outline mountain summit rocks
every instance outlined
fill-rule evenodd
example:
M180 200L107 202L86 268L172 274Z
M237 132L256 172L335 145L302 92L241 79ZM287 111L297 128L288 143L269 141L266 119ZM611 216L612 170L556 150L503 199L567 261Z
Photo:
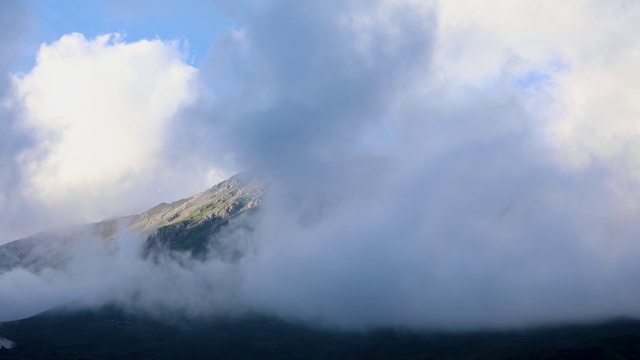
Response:
M241 173L229 179L196 196L169 204L161 204L147 211L141 215L135 226L147 231L152 230L146 240L144 248L145 256L165 250L190 252L192 256L201 258L207 255L211 246L221 249L215 235L228 224L230 220L243 216L250 216L251 210L259 206L262 202L262 197L267 188L264 182Z

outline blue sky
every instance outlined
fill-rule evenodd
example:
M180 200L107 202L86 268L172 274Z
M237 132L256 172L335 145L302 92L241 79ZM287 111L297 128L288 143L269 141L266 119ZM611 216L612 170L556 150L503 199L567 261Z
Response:
M87 1L75 0L29 0L28 2L33 12L33 22L30 47L35 50L40 43L52 43L63 35L78 31L88 38L107 33L119 33L126 34L125 41L130 42L145 39L177 40L188 44L189 63L198 67L206 57L216 36L222 32L239 26L238 12L240 8L238 5L224 5L214 1L189 0L185 1L174 0L164 1L130 1L118 0L114 1L98 0ZM22 66L28 69L33 62L33 58L26 59Z

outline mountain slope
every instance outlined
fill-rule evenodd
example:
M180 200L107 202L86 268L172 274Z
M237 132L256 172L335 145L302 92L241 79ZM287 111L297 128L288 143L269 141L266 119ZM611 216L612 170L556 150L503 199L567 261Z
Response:
M151 231L145 242L145 256L155 252L167 250L178 251L187 251L197 257L202 257L207 255L209 244L215 247L216 243L210 244L213 235L228 223L230 219L238 216L260 205L266 186L263 182L245 175L237 175L196 196L169 204L161 204L143 213L133 226L145 231Z
M144 240L144 255L148 256L163 250L181 251L190 252L193 256L201 257L206 255L211 236L227 224L229 220L259 206L267 186L264 182L245 174L239 174L214 186L210 189L197 195L168 204L162 203L146 211L141 214L105 220L97 223L78 226L62 230L44 232L8 243L0 246L0 274L18 267L37 272L45 268L64 266L70 259L70 249L84 241L111 241L120 230L138 233Z
M502 359L640 359L640 321L621 320L593 325L579 325L520 331L500 332L442 333L387 329L364 332L353 332L316 328L255 314L240 317L185 319L177 319L173 322L161 321L144 315L125 311L112 305L97 310L67 311L51 311L28 319L0 324L0 335L16 342L17 346L9 350L0 350L0 359L114 359L118 358L137 359L210 359L214 358L229 359Z

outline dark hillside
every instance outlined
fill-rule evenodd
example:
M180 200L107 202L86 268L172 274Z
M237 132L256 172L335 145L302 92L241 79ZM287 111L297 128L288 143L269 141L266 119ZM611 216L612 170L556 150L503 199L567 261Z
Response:
M7 359L230 359L482 359L640 359L640 321L620 320L597 325L571 326L524 331L502 332L481 332L461 334L425 333L386 329L365 333L323 330L259 315L210 319L161 321L143 315L127 312L114 307L106 307L98 311L50 312L20 321L5 323L0 326L0 335L16 342L19 346L10 350L0 350L0 358Z

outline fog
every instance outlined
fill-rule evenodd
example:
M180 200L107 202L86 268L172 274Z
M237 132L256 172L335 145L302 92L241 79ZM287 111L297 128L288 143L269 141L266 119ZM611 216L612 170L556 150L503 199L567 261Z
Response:
M197 70L180 63L179 49L158 40L151 43L170 51L173 66L186 71L185 93L168 94L176 105L161 112L151 131L134 131L127 124L112 129L138 140L140 163L158 159L154 166L178 175L159 178L176 190L188 174L201 179L244 169L260 175L272 184L258 216L251 219L254 232L228 231L247 255L239 263L164 260L155 263L139 259L141 240L134 234L121 233L110 251L102 245L80 247L67 269L33 274L19 270L0 275L0 310L0 319L70 303L88 307L113 302L159 314L175 311L197 316L256 311L317 324L358 329L385 326L437 329L504 328L639 315L640 290L635 285L640 275L637 216L639 192L637 126L637 64L640 6L626 1L570 1L559 4L535 4L525 1L351 1L250 1L243 10L244 24L212 39L210 58ZM42 189L73 198L78 180L92 195L84 208L64 205L64 209L119 209L117 203L130 194L119 187L123 182L102 177L98 183L88 181L80 166L75 178L45 183ZM157 189L156 180L141 176L130 182L131 189ZM108 50L132 44L83 39ZM157 199L156 192L133 200L138 206ZM136 157L119 167L126 176ZM34 173L28 173L22 184L34 185ZM102 197L95 189L119 196Z

